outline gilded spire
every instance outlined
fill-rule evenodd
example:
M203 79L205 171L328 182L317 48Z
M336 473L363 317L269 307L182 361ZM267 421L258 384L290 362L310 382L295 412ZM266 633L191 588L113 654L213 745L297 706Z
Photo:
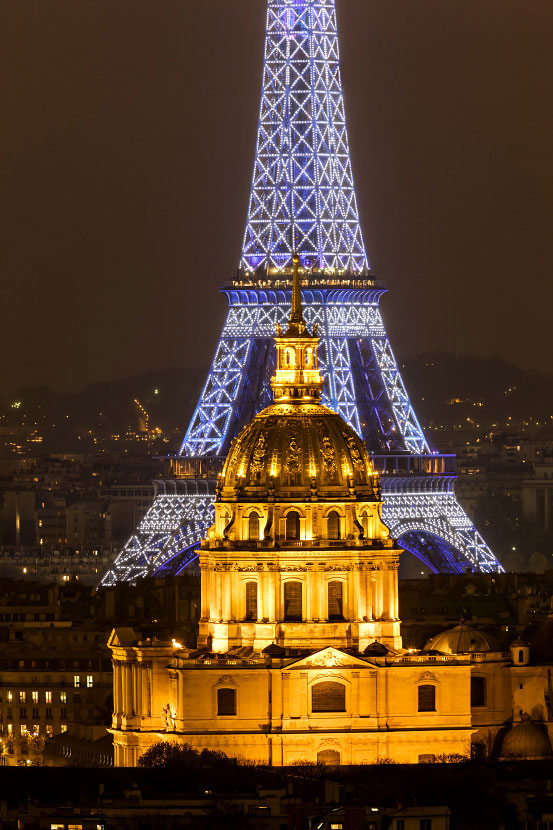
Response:
M288 328L286 334L288 336L303 336L306 332L306 325L303 317L301 287L299 269L300 259L297 250L295 233L294 236L293 269L292 302Z
M294 323L298 324L303 322L302 302L300 281L299 272L299 265L300 259L295 245L294 244L293 263L293 278L292 301L290 323Z

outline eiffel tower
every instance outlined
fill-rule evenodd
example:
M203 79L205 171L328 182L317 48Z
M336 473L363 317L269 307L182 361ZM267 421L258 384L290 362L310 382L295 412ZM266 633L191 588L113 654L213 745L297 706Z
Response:
M102 585L179 572L196 558L197 546L211 524L217 476L234 437L270 400L269 380L274 370L273 336L279 323L283 325L291 303L293 238L300 256L305 318L310 327L317 322L321 340L319 360L325 380L323 401L337 412L363 437L381 475L385 520L395 538L434 572L491 571L503 569L456 499L454 457L432 451L415 415L388 339L379 306L386 287L371 276L360 226L350 159L341 81L335 0L268 0L262 96L251 195L239 271L221 288L228 300L228 314L204 388L178 454L169 459L169 475L157 481L153 505L101 581Z

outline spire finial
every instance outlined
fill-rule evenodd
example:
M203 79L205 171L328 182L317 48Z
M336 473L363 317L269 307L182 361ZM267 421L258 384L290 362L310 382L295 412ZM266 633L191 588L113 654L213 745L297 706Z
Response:
M299 271L299 266L300 260L297 252L296 235L294 230L294 236L293 255L292 259L293 263L293 280L292 301L290 321L291 324L298 324L303 322L302 300L301 293L301 289Z

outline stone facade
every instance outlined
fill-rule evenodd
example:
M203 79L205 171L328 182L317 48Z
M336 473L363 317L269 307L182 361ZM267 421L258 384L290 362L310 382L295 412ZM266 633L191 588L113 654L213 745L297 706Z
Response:
M233 442L217 487L215 521L201 547L201 615L197 650L185 650L179 643L140 639L132 629L115 629L110 639L114 670L113 730L116 765L134 766L142 753L159 740L176 740L199 749L210 748L248 761L280 766L302 761L347 764L375 763L381 759L411 764L470 752L473 735L482 744L493 742L504 721L531 711L550 721L547 672L528 666L527 647L517 648L513 655L491 652L486 641L463 630L453 641L468 643L466 654L445 653L436 649L419 652L402 649L398 603L398 550L383 520L379 481L361 438L335 413L320 404L321 379L317 369L317 332L308 333L302 316L297 259L295 255L293 305L288 331L277 333L277 366L273 381L274 403L256 416Z

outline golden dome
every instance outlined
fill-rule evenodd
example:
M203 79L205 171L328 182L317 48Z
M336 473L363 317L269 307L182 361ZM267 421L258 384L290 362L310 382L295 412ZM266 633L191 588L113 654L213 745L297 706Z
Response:
M239 499L260 500L273 494L277 500L309 500L315 495L320 499L347 499L356 496L364 500L379 499L379 477L374 472L365 444L353 429L336 413L321 404L280 404L276 403L261 412L242 431L234 441L224 466L219 489L219 499L226 500L234 493Z
M311 334L303 318L299 272L299 258L294 251L294 272L291 315L286 333L277 324L276 349L276 370L271 382L275 402L256 416L235 439L226 460L217 490L217 501L318 500L322 499L380 501L379 476L374 471L364 442L342 417L320 403L323 382L318 369L317 347L319 342L316 323Z

